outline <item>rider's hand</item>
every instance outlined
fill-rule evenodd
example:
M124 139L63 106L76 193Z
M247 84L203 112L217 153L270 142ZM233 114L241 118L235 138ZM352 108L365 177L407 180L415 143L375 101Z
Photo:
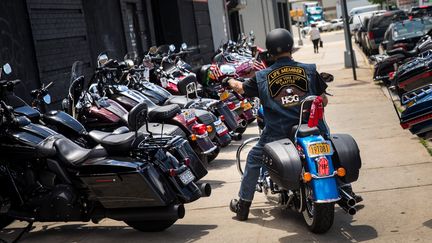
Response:
M233 79L230 77L225 77L221 82L221 84L222 86L228 88L226 87L230 87L229 82L230 79Z

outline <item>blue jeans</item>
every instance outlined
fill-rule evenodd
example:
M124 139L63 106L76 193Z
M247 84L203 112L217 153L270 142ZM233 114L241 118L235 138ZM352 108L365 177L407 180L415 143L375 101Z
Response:
M254 196L255 191L257 182L260 175L260 170L263 165L262 161L263 155L263 149L266 143L271 142L266 137L262 136L258 142L250 151L247 156L246 165L241 184L239 193L239 197L243 200L248 201L252 201Z

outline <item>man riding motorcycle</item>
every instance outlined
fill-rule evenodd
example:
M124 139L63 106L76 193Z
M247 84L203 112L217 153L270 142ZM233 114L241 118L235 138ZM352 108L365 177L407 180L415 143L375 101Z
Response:
M269 32L266 37L266 48L275 61L273 65L264 70L257 72L254 78L241 82L234 79L230 79L226 82L233 90L247 97L259 97L264 110L266 125L258 143L252 148L248 155L245 169L239 193L239 199L233 199L230 204L230 208L236 215L238 220L243 221L248 219L249 210L254 194L262 163L263 148L265 144L274 141L288 137L290 137L292 127L297 124L300 111L299 103L305 97L311 95L321 96L325 106L328 102L325 92L327 85L323 80L317 71L315 64L306 64L297 62L292 59L293 38L290 32L286 29L278 28ZM319 126L322 133L327 133L325 126Z

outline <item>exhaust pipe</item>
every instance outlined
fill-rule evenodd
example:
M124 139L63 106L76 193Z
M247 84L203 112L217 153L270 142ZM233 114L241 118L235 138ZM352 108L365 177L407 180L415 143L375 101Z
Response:
M209 197L211 195L212 189L210 184L208 183L201 183L203 184L197 183L197 187L198 186L200 190L202 195L200 196L203 197Z
M349 205L347 206L351 207L355 206L356 202L356 200L348 193L343 189L341 188L339 188L339 192L341 196L341 201L344 201L346 205Z
M355 215L357 211L358 210L354 207L348 206L344 201L340 200L339 202L338 200L338 204L344 211L350 215Z
M183 204L178 205L173 205L161 207L137 208L113 209L109 209L105 211L105 217L120 221L131 220L129 221L148 220L169 220L180 219L184 217L185 213L185 209Z

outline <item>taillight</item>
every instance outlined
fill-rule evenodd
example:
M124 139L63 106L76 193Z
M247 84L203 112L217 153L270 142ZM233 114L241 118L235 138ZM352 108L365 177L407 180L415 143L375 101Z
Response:
M393 49L400 48L407 49L407 44L405 43L397 43L393 45Z
M190 158L185 158L184 160L184 164L187 166L189 166L191 161Z
M370 40L374 39L374 37L373 32L368 32L368 36Z
M229 102L227 105L230 110L232 110L236 108L236 106L234 102Z
M329 169L328 160L324 157L322 157L318 159L318 174L321 176L325 176L329 175Z
M221 121L225 121L225 119L224 115L221 115L220 118Z
M197 125L193 125L192 128L192 129L195 134L202 135L206 133L207 129L206 125L202 124L195 124Z

